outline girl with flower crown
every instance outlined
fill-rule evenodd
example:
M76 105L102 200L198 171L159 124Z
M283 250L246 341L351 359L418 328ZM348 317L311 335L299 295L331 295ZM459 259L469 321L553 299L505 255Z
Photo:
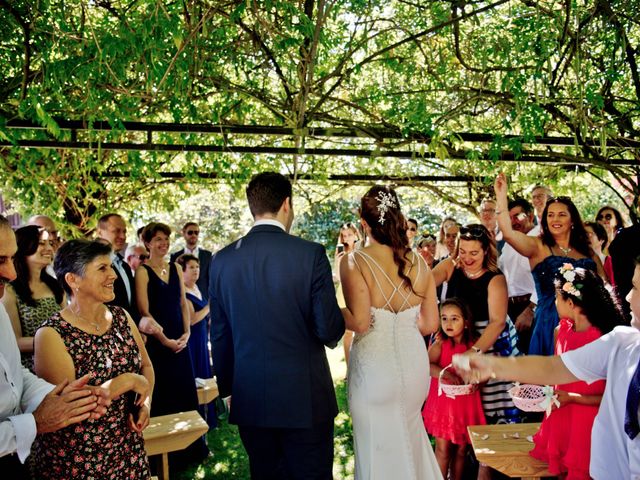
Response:
M569 479L590 479L589 466L591 446L591 429L600 404L605 387L605 381L601 380L590 384L581 381L555 386L555 393L559 405L544 420L539 431L534 437L535 448L529 453L534 457L548 463L550 473ZM619 312L612 298L599 277L591 271L575 267L570 263L565 263L558 270L555 281L556 293L556 306L560 322L555 331L555 354L560 355L566 351L573 350L593 341L612 330L615 326L621 323Z

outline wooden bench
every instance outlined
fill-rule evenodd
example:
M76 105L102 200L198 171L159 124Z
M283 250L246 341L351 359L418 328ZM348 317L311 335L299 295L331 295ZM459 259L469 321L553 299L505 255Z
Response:
M204 383L202 386L197 387L198 400L200 405L204 405L209 403L214 400L219 396L219 392L217 384L215 378L211 378L207 379L203 379Z
M147 456L161 455L158 459L158 480L169 480L168 452L183 450L208 431L208 426L197 411L189 411L150 418L149 426L143 432Z
M479 461L500 472L512 478L520 477L529 480L538 479L542 477L552 476L548 471L548 464L530 456L529 452L535 445L526 438L534 435L539 429L541 423L524 423L522 424L508 424L473 426L469 426L468 429L474 452ZM513 437L517 432L518 438Z

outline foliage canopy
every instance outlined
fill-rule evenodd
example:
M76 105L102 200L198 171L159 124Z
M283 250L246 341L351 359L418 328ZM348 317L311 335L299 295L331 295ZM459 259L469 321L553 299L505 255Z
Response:
M412 176L419 175L468 175L492 178L498 168L508 171L519 189L542 178L553 184L579 163L580 169L612 186L620 200L631 206L638 197L640 79L637 58L640 35L639 0L621 1L528 0L462 1L358 0L221 0L100 0L89 2L0 0L0 140L11 146L21 139L83 140L96 145L94 150L3 148L0 152L0 175L22 207L63 216L70 225L87 232L97 212L120 208L141 193L159 191L163 172L179 172L186 177L182 185L199 181L196 172L213 173L236 188L255 172L268 168L297 175L312 175L320 183L333 173ZM122 121L132 121L284 126L295 129L296 135L216 135L155 133L154 142L235 146L276 146L297 148L300 155L203 154L99 149L101 142L140 141L141 134L122 129ZM488 186L480 182L466 186L422 185L430 192L470 210ZM369 148L372 156L346 160L339 156L305 155L304 149L312 147ZM74 132L59 127L56 118L86 121L88 129ZM313 128L352 129L353 136L313 136ZM489 133L491 141L482 144L462 140L458 132ZM552 136L571 137L572 145L552 145L535 139ZM393 159L380 153L400 149L415 152L412 159ZM8 128L15 119L29 120L44 130ZM97 120L108 120L113 130L101 132L90 127ZM506 158L520 159L519 163L496 164ZM126 175L127 181L114 181L113 176ZM637 142L630 149L624 141Z

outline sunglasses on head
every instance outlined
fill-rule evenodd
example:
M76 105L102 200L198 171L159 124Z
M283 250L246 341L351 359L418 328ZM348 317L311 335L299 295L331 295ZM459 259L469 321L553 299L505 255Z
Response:
M599 214L596 218L597 221L604 220L602 219L609 220L610 220L615 216L611 213L608 213L604 214Z
M460 237L469 237L477 239L482 238L487 238L487 233L484 227L477 225L469 227L460 227Z
M197 230L187 230L186 233L188 235L199 235L199 231Z

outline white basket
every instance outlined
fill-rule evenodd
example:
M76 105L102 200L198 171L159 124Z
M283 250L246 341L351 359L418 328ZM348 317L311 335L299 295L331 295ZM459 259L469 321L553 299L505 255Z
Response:
M452 398L462 395L467 395L473 393L477 388L477 384L451 384L443 382L443 377L445 370L453 368L450 363L448 366L442 369L439 375L439 390L438 394L440 395L444 393L447 397Z
M513 386L508 392L512 399L515 406L521 410L529 412L542 412L546 411L545 400L548 396L545 392L545 387L537 385L525 384Z

